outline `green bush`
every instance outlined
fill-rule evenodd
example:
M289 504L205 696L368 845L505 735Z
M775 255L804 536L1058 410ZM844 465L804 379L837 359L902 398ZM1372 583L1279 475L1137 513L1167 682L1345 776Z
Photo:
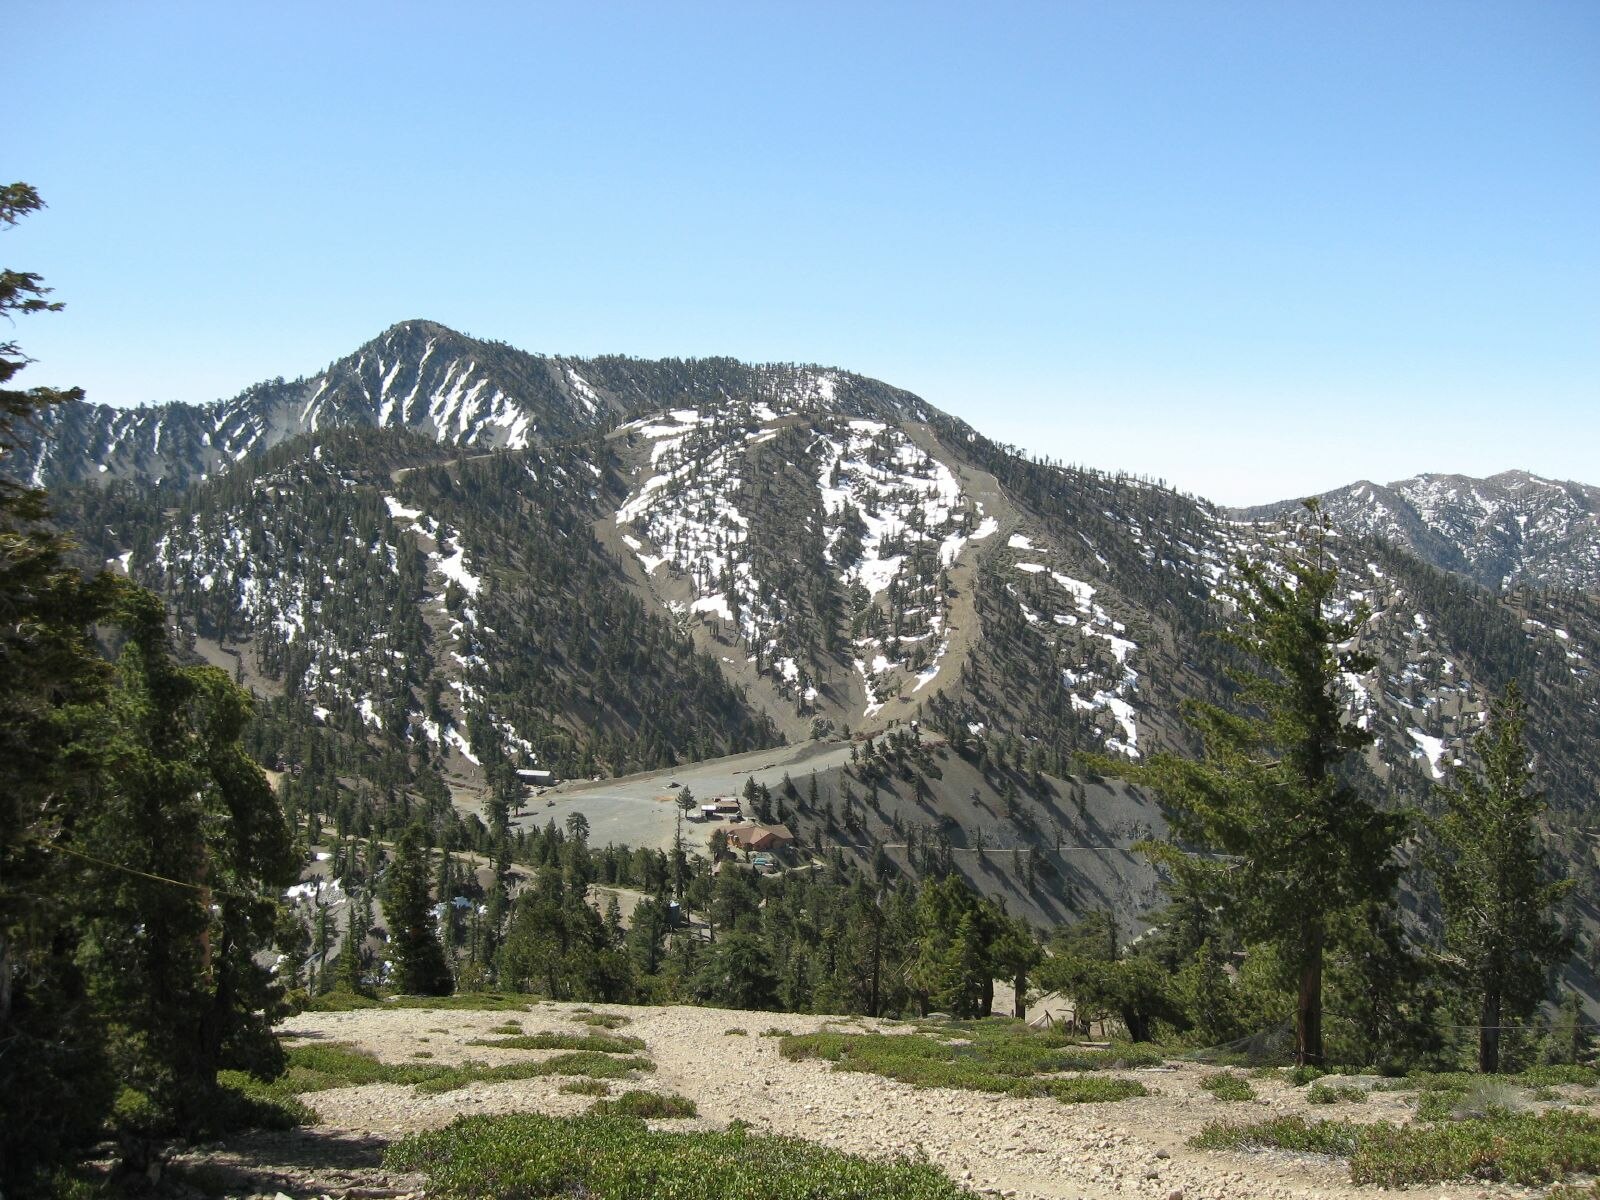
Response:
M445 1129L407 1138L391 1147L383 1159L388 1169L424 1172L429 1196L445 1200L488 1200L584 1196L594 1200L724 1200L860 1200L891 1196L899 1200L970 1200L973 1194L956 1185L931 1165L903 1160L886 1162L857 1158L795 1139L750 1136L741 1130L699 1133L653 1132L638 1119L621 1117L553 1118L530 1112L497 1117L462 1117Z
M670 1095L639 1090L630 1090L613 1099L598 1100L589 1110L592 1115L636 1117L642 1119L679 1118L691 1118L698 1114L697 1106L693 1100L677 1095Z
M1569 1175L1600 1173L1600 1121L1586 1114L1552 1110L1543 1114L1505 1114L1487 1118L1428 1125L1370 1126L1351 1158L1351 1181L1400 1188L1411 1184L1466 1179L1490 1180L1530 1187L1550 1183Z
M320 1043L292 1047L288 1054L289 1067L284 1075L263 1087L261 1094L279 1099L291 1098L296 1094L378 1082L413 1086L421 1093L439 1093L454 1090L475 1082L495 1082L552 1075L622 1078L634 1071L653 1070L653 1064L644 1057L622 1057L595 1051L572 1051L540 1061L504 1064L492 1067L471 1061L454 1067L431 1063L387 1064L344 1043Z
M1217 1100L1228 1102L1247 1102L1256 1099L1256 1093L1246 1079L1234 1073L1225 1071L1208 1075L1201 1080L1200 1086L1214 1095Z
M579 1076L597 1079L619 1079L628 1077L635 1071L652 1071L656 1068L651 1060L642 1056L622 1057L591 1051L574 1051L553 1056L538 1065L541 1074Z
M512 1050L533 1050L550 1049L588 1051L616 1054L629 1054L644 1048L645 1043L639 1037L593 1034L539 1033L535 1034L469 1041L469 1045Z
M834 1069L872 1073L921 1087L945 1087L1021 1096L1053 1096L1066 1103L1114 1101L1148 1093L1140 1083L1124 1080L1055 1078L1064 1071L1082 1072L1161 1060L1154 1052L1123 1047L1083 1050L1029 1030L1018 1022L972 1025L956 1032L964 1036L946 1037L942 1030L933 1034L849 1034L830 1031L782 1038L779 1054L791 1060L814 1058L834 1063Z
M631 1018L623 1015L615 1014L581 1013L574 1016L574 1020L581 1023L608 1029L614 1029L631 1023Z
M1227 1122L1209 1123L1189 1144L1200 1149L1245 1150L1276 1149L1341 1157L1347 1157L1354 1149L1359 1135L1358 1127L1347 1122L1310 1121L1296 1114L1262 1122L1244 1124Z
M1330 1085L1320 1081L1312 1084L1307 1093L1306 1099L1309 1104L1324 1105L1342 1103L1366 1103L1368 1093L1360 1087L1345 1085Z
M1297 1115L1251 1125L1219 1123L1207 1126L1190 1144L1203 1149L1278 1149L1348 1157L1351 1182L1393 1188L1425 1183L1463 1181L1498 1181L1525 1187L1543 1186L1568 1176L1600 1174L1600 1120L1585 1113L1558 1110L1537 1114L1500 1112L1488 1117L1429 1124L1357 1124L1329 1121L1310 1122Z
M560 1085L559 1090L564 1093L597 1096L604 1096L609 1094L610 1086L603 1081L592 1079L576 1079Z
M1420 1121L1437 1121L1453 1119L1456 1107L1465 1094L1463 1090L1430 1089L1419 1093L1416 1106L1416 1118Z
M1328 1073L1321 1068L1310 1065L1301 1065L1289 1069L1288 1078L1291 1084L1296 1087L1306 1086Z

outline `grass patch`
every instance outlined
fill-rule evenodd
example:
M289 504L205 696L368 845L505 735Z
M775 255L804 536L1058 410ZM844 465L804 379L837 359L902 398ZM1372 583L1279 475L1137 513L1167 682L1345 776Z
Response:
M629 1077L634 1071L654 1071L655 1065L649 1058L641 1056L625 1057L590 1051L574 1051L554 1056L539 1064L541 1074L579 1076L595 1079L620 1079Z
M1310 1121L1296 1114L1262 1122L1244 1124L1227 1122L1210 1123L1189 1143L1196 1148L1220 1150L1253 1150L1276 1149L1348 1158L1354 1149L1359 1135L1356 1125L1340 1121Z
M578 1013L573 1018L576 1022L608 1029L615 1029L631 1023L632 1018L618 1014Z
M1364 1103L1368 1100L1367 1092L1360 1087L1347 1085L1332 1085L1319 1081L1310 1086L1305 1097L1309 1104L1324 1105L1343 1103Z
M791 1030L777 1027L770 1027L758 1036L766 1038L786 1038L794 1036Z
M434 1056L433 1052L424 1050L414 1051L411 1057L419 1059L432 1059Z
M518 1021L507 1021L491 1027L486 1031L491 1034L506 1036L516 1036L523 1033L523 1026Z
M732 1027L724 1030L724 1036L734 1036L747 1037L748 1033L745 1029L737 1027Z
M1158 1054L1142 1048L1083 1049L1017 1023L995 1021L959 1031L960 1036L823 1032L814 1034L786 1036L780 1043L780 1053L789 1060L818 1059L832 1063L835 1069L872 1073L921 1087L945 1087L1021 1096L1053 1096L1067 1103L1112 1101L1149 1093L1135 1081L1084 1077L1083 1072L1160 1062ZM1060 1077L1067 1072L1079 1073L1074 1077Z
M654 1069L649 1059L641 1057L620 1057L592 1051L574 1051L537 1062L503 1064L491 1067L471 1061L457 1066L423 1063L387 1064L342 1042L293 1047L289 1052L289 1069L283 1076L261 1087L266 1098L291 1099L297 1094L375 1083L409 1085L424 1093L448 1092L475 1082L496 1082L550 1075L565 1075L601 1078L622 1078L637 1070Z
M559 1090L564 1093L594 1096L604 1096L610 1094L610 1085L604 1082L594 1079L576 1079L560 1085Z
M1600 1120L1585 1113L1558 1110L1539 1114L1501 1112L1488 1117L1424 1125L1357 1124L1289 1117L1251 1125L1210 1124L1191 1144L1204 1149L1280 1149L1348 1157L1352 1183L1394 1187L1465 1180L1502 1182L1525 1187L1542 1186L1572 1175L1590 1175L1600 1172Z
M635 1037L588 1033L582 1034L540 1033L491 1039L477 1039L469 1041L467 1045L513 1050L538 1050L549 1049L583 1051L614 1054L628 1054L645 1048L643 1040Z
M892 1196L904 1200L958 1200L972 1197L930 1164L857 1158L794 1139L751 1136L740 1129L702 1133L653 1132L636 1119L620 1117L553 1118L529 1112L496 1117L464 1117L442 1130L406 1138L390 1148L383 1159L388 1169L426 1173L428 1195L446 1200L495 1200L500 1197L588 1196L593 1200L643 1200L669 1196L677 1200L716 1200L737 1195L742 1200L858 1200L865 1197Z
M1200 1086L1220 1101L1231 1102L1246 1102L1256 1100L1256 1093L1246 1079L1234 1073L1225 1071L1211 1074L1201 1080Z
M601 1099L591 1106L588 1113L597 1116L622 1116L643 1119L692 1118L699 1114L694 1101L685 1097L638 1090L630 1090L613 1099Z
M1494 1081L1508 1086L1529 1088L1567 1086L1600 1086L1600 1068L1587 1065L1556 1064L1531 1067L1522 1073L1489 1075L1466 1071L1438 1072L1414 1072L1401 1078L1386 1082L1384 1089L1398 1091L1433 1091L1444 1090L1465 1091L1485 1081Z

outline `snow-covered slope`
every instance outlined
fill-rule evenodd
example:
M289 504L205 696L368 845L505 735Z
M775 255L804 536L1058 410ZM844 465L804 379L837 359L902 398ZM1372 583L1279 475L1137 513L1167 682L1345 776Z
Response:
M822 376L807 396L674 409L621 426L618 441L633 463L630 494L614 515L615 528L666 606L736 643L749 665L803 713L819 709L855 721L876 716L891 696L920 692L938 677L950 648L949 597L941 582L970 544L991 537L998 528L944 460L919 446L897 423L830 411L833 379ZM826 678L834 666L854 673L851 680ZM832 701L819 705L824 688Z
M207 405L171 404L125 410L90 404L68 405L50 415L45 434L8 470L45 486L80 480L132 478L188 483L300 434L345 426L408 429L447 444L487 449L525 447L537 441L569 437L610 426L626 406L590 382L578 361L547 358L471 339L430 321L410 321L394 326L351 355L308 378L260 382L231 399Z
M433 322L416 319L395 325L355 352L308 378L260 382L231 399L198 405L177 403L128 409L85 403L68 404L48 413L41 434L0 466L7 475L43 486L130 479L186 485L301 434L345 427L403 429L448 445L490 450L559 442L613 428L618 421L660 407L665 396L686 403L719 404L733 397L762 399L790 410L822 409L860 416L892 415L924 420L933 411L914 396L847 373L783 364L751 366L726 359L648 361L616 357L577 359L531 354L500 343L471 338Z
M1461 573L1494 590L1519 584L1600 590L1600 488L1579 483L1548 480L1523 471L1509 471L1485 479L1449 474L1425 474L1385 485L1362 481L1321 496L1323 507L1341 527L1382 537L1407 548L1435 566ZM1244 517L1274 517L1293 511L1298 502L1285 502L1240 512Z
M208 639L253 646L266 676L289 680L314 707L356 713L369 729L484 759L585 761L592 727L607 727L597 764L668 760L717 746L700 714L676 722L674 688L698 689L726 720L753 722L740 744L761 742L763 719L791 737L807 736L815 718L875 731L900 718L1024 740L1062 771L1082 749L1139 757L1186 742L1185 699L1226 700L1228 657L1213 636L1227 616L1218 599L1237 557L1270 555L1285 513L1230 514L1138 479L1065 468L1021 457L905 392L836 369L714 360L546 359L413 321L396 327L309 381L264 383L223 404L120 412L73 405L60 416L57 441L29 469L44 480L161 479L187 497L174 520L168 491L140 503L141 530L119 529L104 506L83 505L95 551L156 583ZM1430 475L1382 489L1363 483L1326 498L1351 602L1372 612L1361 634L1381 666L1345 683L1350 707L1380 738L1373 765L1399 788L1438 780L1463 753L1489 701L1511 677L1530 684L1552 756L1576 761L1573 792L1600 722L1592 659L1600 632L1570 596L1498 595L1427 569L1428 562L1498 585L1525 579L1594 586L1596 490L1512 473L1488 481ZM660 623L644 650L622 590ZM632 694L662 654L648 721Z

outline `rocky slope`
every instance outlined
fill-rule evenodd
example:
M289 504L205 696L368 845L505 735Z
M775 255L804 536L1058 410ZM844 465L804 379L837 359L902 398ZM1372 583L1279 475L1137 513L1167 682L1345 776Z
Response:
M1378 1196L1381 1189L1350 1184L1344 1163L1316 1155L1201 1151L1186 1144L1209 1121L1326 1116L1285 1080L1252 1080L1260 1099L1248 1104L1222 1104L1198 1084L1213 1068L1182 1062L1123 1073L1150 1088L1152 1095L1113 1103L1064 1105L1051 1098L1024 1099L939 1088L919 1088L874 1076L833 1071L823 1061L785 1061L766 1030L910 1031L894 1022L697 1008L601 1006L630 1021L624 1032L642 1038L655 1070L623 1086L689 1097L698 1103L698 1118L660 1123L661 1128L722 1128L737 1118L757 1132L802 1138L853 1154L882 1158L923 1155L976 1195L1032 1200L1109 1200L1131 1196L1208 1200L1246 1196L1332 1198ZM590 1099L561 1091L559 1076L473 1085L431 1096L402 1085L376 1084L319 1092L305 1097L322 1119L306 1133L239 1140L186 1155L178 1166L226 1175L236 1194L271 1191L287 1180L298 1195L339 1187L378 1188L386 1195L412 1191L422 1181L381 1171L377 1150L404 1134L444 1126L458 1116L527 1111L566 1115L584 1110ZM506 1020L507 1013L411 1010L300 1014L284 1026L294 1036L357 1046L395 1064L477 1061L489 1063L556 1053L498 1050L469 1045ZM514 1017L529 1032L583 1033L588 1009L544 1001ZM1410 1114L1407 1096L1374 1091L1367 1102L1339 1114L1360 1121L1402 1121ZM1526 1194L1518 1189L1481 1181L1427 1193L1499 1198Z

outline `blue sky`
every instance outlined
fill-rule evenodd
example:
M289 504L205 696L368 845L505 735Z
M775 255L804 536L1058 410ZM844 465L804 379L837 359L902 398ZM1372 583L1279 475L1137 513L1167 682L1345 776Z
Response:
M0 262L42 273L69 307L15 331L38 363L23 380L80 384L103 403L214 400L261 378L313 372L399 319L420 316L546 353L716 354L840 365L910 388L996 437L1073 462L1148 474L1225 502L1249 503L1428 470L1482 474L1513 467L1600 483L1600 11L1596 3L1331 3L771 4L51 3L16 0L4 15L10 77L0 173L38 186L51 208L0 237Z

